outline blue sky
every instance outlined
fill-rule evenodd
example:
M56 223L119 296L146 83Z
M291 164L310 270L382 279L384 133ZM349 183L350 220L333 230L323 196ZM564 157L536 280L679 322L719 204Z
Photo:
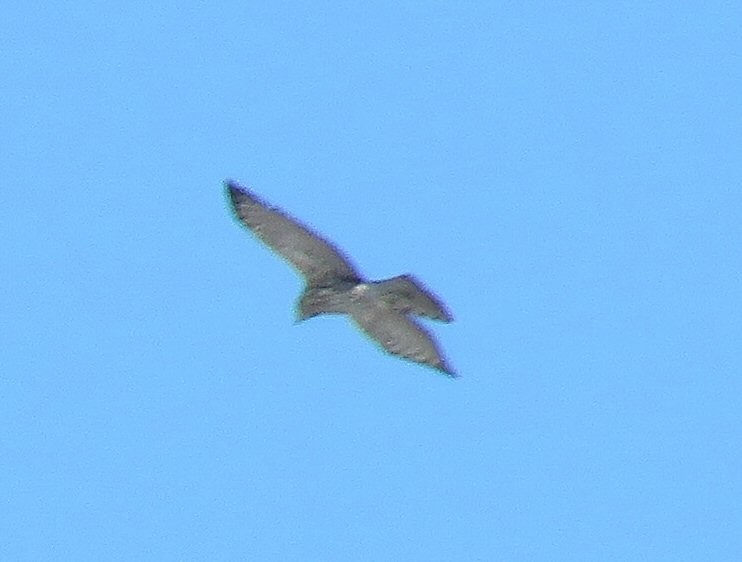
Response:
M742 560L741 220L742 212L742 10L729 2L690 8L672 3L295 3L136 3L21 3L4 9L1 30L0 274L0 560L46 560L715 560ZM455 381L380 352L344 318L323 317L295 326L293 307L302 285L299 277L231 218L223 191L222 180L235 178L318 229L348 252L371 279L413 272L444 299L457 317L453 325L429 324L463 378Z

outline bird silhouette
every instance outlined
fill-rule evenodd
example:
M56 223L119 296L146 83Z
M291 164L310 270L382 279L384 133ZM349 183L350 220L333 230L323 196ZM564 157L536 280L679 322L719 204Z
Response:
M380 281L367 281L344 253L333 244L285 212L268 204L250 190L228 180L225 185L236 217L264 243L287 261L305 277L306 286L297 303L297 320L301 321L322 314L344 314L349 316L363 332L391 354L432 367L453 378L458 376L446 360L434 338L413 316L422 316L449 323L454 319L443 303L413 276L407 274Z

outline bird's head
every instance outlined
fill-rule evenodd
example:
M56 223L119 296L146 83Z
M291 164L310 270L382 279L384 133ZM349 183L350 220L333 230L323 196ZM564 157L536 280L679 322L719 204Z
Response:
M321 301L315 292L307 289L301 296L296 306L296 315L295 322L298 323L318 315L323 311L321 308Z
M295 319L295 323L297 324L309 319L317 315L317 313L308 313L297 306L296 310Z

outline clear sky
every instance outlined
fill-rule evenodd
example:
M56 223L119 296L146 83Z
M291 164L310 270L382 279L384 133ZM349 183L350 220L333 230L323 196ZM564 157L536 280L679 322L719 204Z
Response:
M0 560L511 561L742 560L742 225L742 10L737 3L590 3L406 2L18 3L4 7L0 24ZM345 318L325 317L293 324L301 278L233 220L221 183L228 177L243 183L336 241L372 280L413 272L448 303L457 320L451 324L428 323L462 378L452 381L426 368L383 354Z

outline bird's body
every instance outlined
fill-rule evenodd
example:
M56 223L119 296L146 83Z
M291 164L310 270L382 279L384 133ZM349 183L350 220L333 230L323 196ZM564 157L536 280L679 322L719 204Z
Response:
M416 279L410 275L404 275L381 281L366 281L347 257L331 243L279 209L271 207L249 190L232 182L226 182L227 188L236 217L268 246L294 266L306 278L306 287L297 304L297 318L303 320L321 314L348 314L358 326L388 352L435 368L452 377L456 376L455 371L449 366L431 335L411 315L424 316L449 323L454 319L442 303Z

